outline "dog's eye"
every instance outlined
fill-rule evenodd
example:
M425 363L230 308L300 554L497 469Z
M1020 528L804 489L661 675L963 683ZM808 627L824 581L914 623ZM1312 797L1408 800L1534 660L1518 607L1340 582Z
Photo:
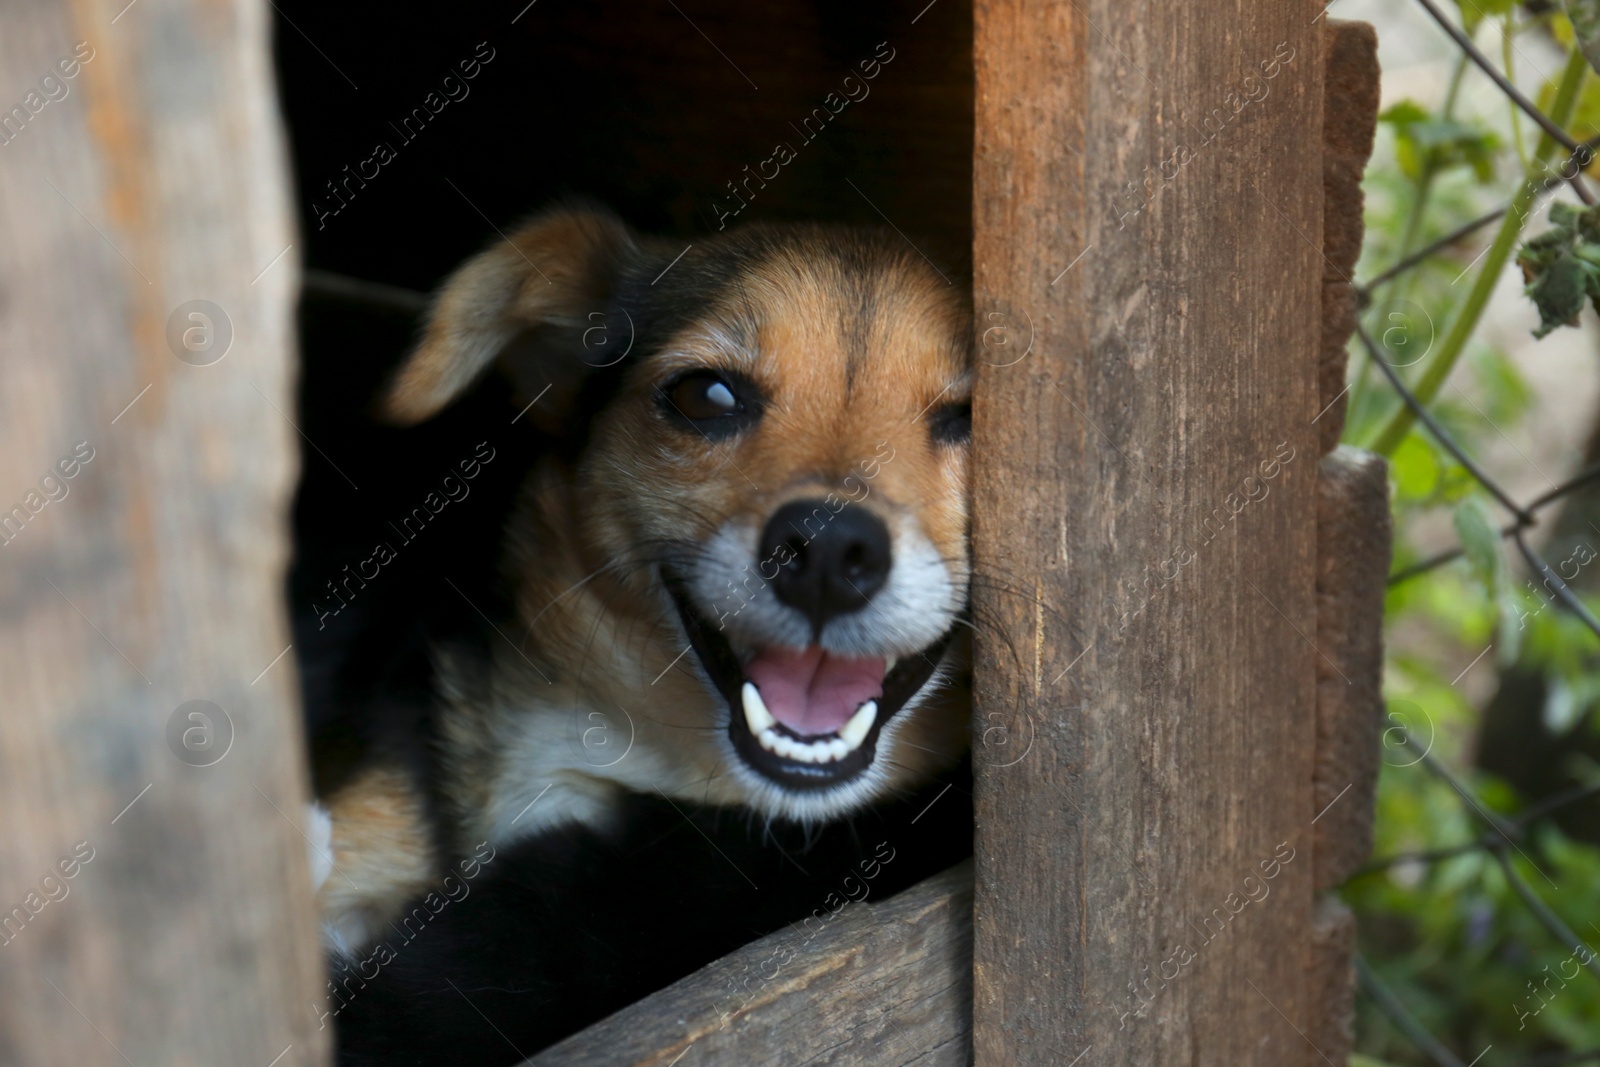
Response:
M695 371L686 374L667 384L661 391L663 407L669 416L688 423L707 435L737 431L757 411L752 389L724 374L708 371Z
M971 401L963 401L936 409L930 414L930 429L933 440L937 443L948 444L962 444L968 442L971 436Z
M719 377L708 373L697 373L685 377L672 386L668 393L671 403L687 418L696 421L713 419L738 413L742 408L741 402L730 386Z

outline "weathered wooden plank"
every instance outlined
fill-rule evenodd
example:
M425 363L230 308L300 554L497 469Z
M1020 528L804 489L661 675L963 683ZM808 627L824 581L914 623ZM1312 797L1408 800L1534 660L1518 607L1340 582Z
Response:
M972 866L967 862L884 902L846 906L825 926L809 924L772 935L735 952L532 1058L527 1067L747 1067L752 1064L829 1065L872 1064L877 1067L962 1067L970 1062Z
M1313 789L1316 811L1312 851L1314 891L1319 892L1309 973L1314 1009L1306 1025L1308 1039L1334 1062L1344 1063L1354 1046L1355 988L1351 957L1355 947L1355 918L1333 891L1367 859L1371 849L1382 718L1383 603L1391 551L1392 524L1388 499L1387 466L1383 458L1343 445L1321 459L1318 480L1317 645L1326 658L1317 659L1316 751Z
M1335 889L1368 859L1371 847L1382 719L1383 603L1391 552L1392 524L1388 498L1387 464L1381 457L1343 445L1320 462L1318 492L1317 645L1327 658L1318 660L1315 802L1319 814L1313 846L1315 887L1319 892Z
M1364 233L1362 178L1372 147L1380 99L1376 33L1369 24L1328 19L1325 51L1323 280L1319 444L1317 560L1317 730L1313 793L1316 816L1312 850L1314 891L1318 892L1308 970L1311 1010L1306 1039L1332 1062L1344 1063L1354 1047L1355 985L1351 959L1355 946L1355 917L1332 892L1366 859L1371 847L1382 706L1382 607L1390 556L1391 528L1385 463L1378 457L1338 445L1345 419L1347 344L1359 315L1353 277Z
M267 5L250 0L87 0L69 5L21 0L0 12L0 234L0 391L10 402L0 426L0 676L7 680L0 724L0 916L0 1064L320 1064L327 1052L310 1004L322 985L301 822L306 797L292 659L281 600L294 432L290 425L291 309L297 269L268 55Z
M1322 39L1318 4L1205 0L1184 4L980 0L976 7L975 306L981 325L1031 326L1031 351L987 344L975 409L974 543L977 574L977 847L974 1041L978 1064L1283 1064L1321 1062L1299 1031L1312 1011L1306 973L1311 937L1312 756L1315 734L1315 528L1322 203Z
M1355 1045L1355 1003L1356 981L1352 962L1356 946L1356 918L1347 905L1332 893L1319 897L1315 910L1309 964L1307 969L1310 1010L1305 1027L1307 1040L1331 1062L1341 1064L1348 1062Z
M1353 281L1364 233L1362 177L1373 146L1381 91L1376 34L1371 24L1327 18L1325 53L1325 101L1323 125L1323 328L1319 382L1322 412L1318 419L1321 453L1333 451L1342 435L1347 398L1346 387L1347 343L1354 330L1358 308ZM1396 309L1405 316L1408 309Z

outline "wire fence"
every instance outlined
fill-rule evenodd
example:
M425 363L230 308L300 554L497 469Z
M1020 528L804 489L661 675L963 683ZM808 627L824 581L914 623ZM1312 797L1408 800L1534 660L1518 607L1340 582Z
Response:
M1498 813L1461 773L1447 765L1392 715L1383 735L1385 745L1409 747L1417 756L1416 762L1450 788L1482 831L1464 844L1377 857L1351 879L1405 865L1434 865L1472 852L1491 856L1522 906L1565 952L1584 941L1514 866L1514 856L1540 870L1529 854L1531 828L1561 811L1600 796L1600 784L1571 787L1509 816ZM1566 155L1563 162L1536 176L1530 174L1511 201L1475 218L1398 261L1355 288L1361 311L1372 307L1374 292L1499 221L1501 225L1499 270L1492 259L1483 276L1488 287L1502 271L1524 223L1543 197L1565 186L1586 206L1596 202L1583 173L1594 159L1600 137L1581 142L1518 89L1473 42L1470 36L1431 0L1416 0L1463 54ZM1576 491L1600 481L1600 465L1591 466L1525 503L1515 499L1449 432L1427 405L1449 368L1408 385L1364 326L1358 324L1355 335L1371 366L1378 368L1403 405L1380 438L1380 450L1391 449L1417 422L1511 517L1497 532L1508 541L1558 604L1600 638L1600 621L1529 540L1544 513ZM1427 1060L1442 1067L1474 1067L1489 1050L1470 1050L1465 1058L1428 1030L1364 957L1356 955L1356 972L1359 991ZM1388 580L1392 589L1467 554L1466 547L1455 547L1395 571ZM1566 1064L1600 1063L1600 1047L1543 1054L1521 1060L1516 1067L1554 1067ZM1579 46L1573 45L1566 79L1580 83L1587 74ZM1589 953L1586 960L1573 959L1600 984L1600 959ZM1600 985L1596 984L1593 1002L1600 1014ZM1470 333L1477 321L1470 319L1465 330Z

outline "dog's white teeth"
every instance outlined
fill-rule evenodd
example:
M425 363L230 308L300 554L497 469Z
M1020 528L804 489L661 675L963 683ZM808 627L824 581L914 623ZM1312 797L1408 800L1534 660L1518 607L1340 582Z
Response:
M799 741L788 734L778 733L778 725L753 686L747 683L744 687L744 714L757 743L774 755L798 763L830 763L840 760L861 747L878 716L878 701L868 701L857 709L843 729L831 737L819 737L818 741ZM758 729L756 723L767 723Z
M776 720L769 712L757 688L753 683L745 681L741 693L743 709L750 732L758 738L776 724Z
M887 658L884 672L886 676L892 672L900 658L896 656L892 656Z
M845 752L852 751L860 747L873 726L878 708L875 700L869 700L860 707L839 733L839 743L845 745Z
M877 701L870 700L863 704L841 730L834 736L809 742L799 740L778 731L776 720L767 709L754 685L746 682L742 691L743 709L753 735L764 749L782 758L805 763L822 764L840 760L860 747L873 727L877 712Z

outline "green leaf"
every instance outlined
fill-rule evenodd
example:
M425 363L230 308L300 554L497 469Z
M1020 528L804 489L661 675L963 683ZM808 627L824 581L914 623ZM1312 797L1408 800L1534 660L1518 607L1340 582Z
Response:
M1551 204L1547 217L1552 227L1561 230L1575 230L1583 214L1583 210L1575 205L1560 201L1556 201Z
M1581 209L1558 201L1549 210L1549 229L1524 241L1516 257L1527 284L1525 291L1540 312L1540 325L1534 332L1534 337L1541 338L1561 325L1577 326L1579 314L1586 302L1600 298L1600 219L1600 208Z
M1548 731L1557 735L1567 732L1577 721L1584 708L1579 702L1578 695L1562 676L1557 675L1548 677L1548 686L1542 714L1543 723Z
M1402 173L1413 183L1419 179L1423 167L1418 147L1410 132L1411 126L1428 120L1430 113L1414 102L1406 100L1392 106L1379 114L1378 121L1393 126L1396 136L1396 159Z
M1567 125L1567 131L1576 141L1586 141L1600 134L1600 77L1590 69L1585 75L1572 116ZM1552 79L1544 83L1534 100L1542 109L1553 105L1557 81ZM1556 28L1566 25L1566 19L1555 19Z
M1457 5L1461 13L1463 25L1467 33L1471 35L1486 16L1507 14L1514 9L1515 0L1457 0Z
M1502 563L1501 538L1486 504L1481 497L1473 496L1462 501L1453 512L1453 523L1471 568L1493 600L1496 610L1495 646L1498 660L1502 665L1514 664L1520 654L1526 614L1520 592L1513 588L1509 571Z
M1430 497L1438 487L1441 475L1440 466L1432 448L1416 434L1411 434L1401 443L1390 457L1390 467L1397 494L1401 500L1424 500Z
M1600 0L1563 0L1563 6L1569 19L1579 48L1592 69L1600 70Z
M1469 497L1454 510L1453 524L1471 566L1493 595L1496 590L1500 568L1500 535L1493 522L1487 507L1480 497Z
M1564 251L1555 255L1531 284L1526 287L1526 293L1534 302L1540 314L1541 320L1539 327L1533 331L1535 338L1541 338L1561 326L1576 326L1586 298L1586 273L1583 261Z
M1517 422L1524 417L1533 398L1532 392L1522 372L1514 361L1497 349L1485 347L1472 352L1472 367L1474 379L1478 382L1483 394L1479 401L1488 422L1479 427L1480 431Z
M1522 644L1527 625L1523 597L1510 587L1510 581L1502 571L1499 590L1496 597L1498 612L1495 644L1497 661L1502 668L1508 668L1515 664L1521 655Z
M1405 100L1390 107L1379 115L1379 120L1393 127L1396 134L1397 159L1404 174L1415 183L1426 168L1442 171L1461 166L1469 168L1480 183L1492 180L1499 139L1492 131L1457 120L1438 119L1415 101Z
M1420 151L1433 154L1435 166L1442 169L1446 166L1464 164L1470 167L1480 182L1488 182L1493 176L1494 151L1498 144L1497 138L1487 131L1476 129L1460 121L1431 120L1413 123L1409 128L1409 134Z
M1398 125L1407 125L1429 119L1430 114L1423 106L1412 100L1407 99L1399 101L1383 111L1378 115L1379 121Z

